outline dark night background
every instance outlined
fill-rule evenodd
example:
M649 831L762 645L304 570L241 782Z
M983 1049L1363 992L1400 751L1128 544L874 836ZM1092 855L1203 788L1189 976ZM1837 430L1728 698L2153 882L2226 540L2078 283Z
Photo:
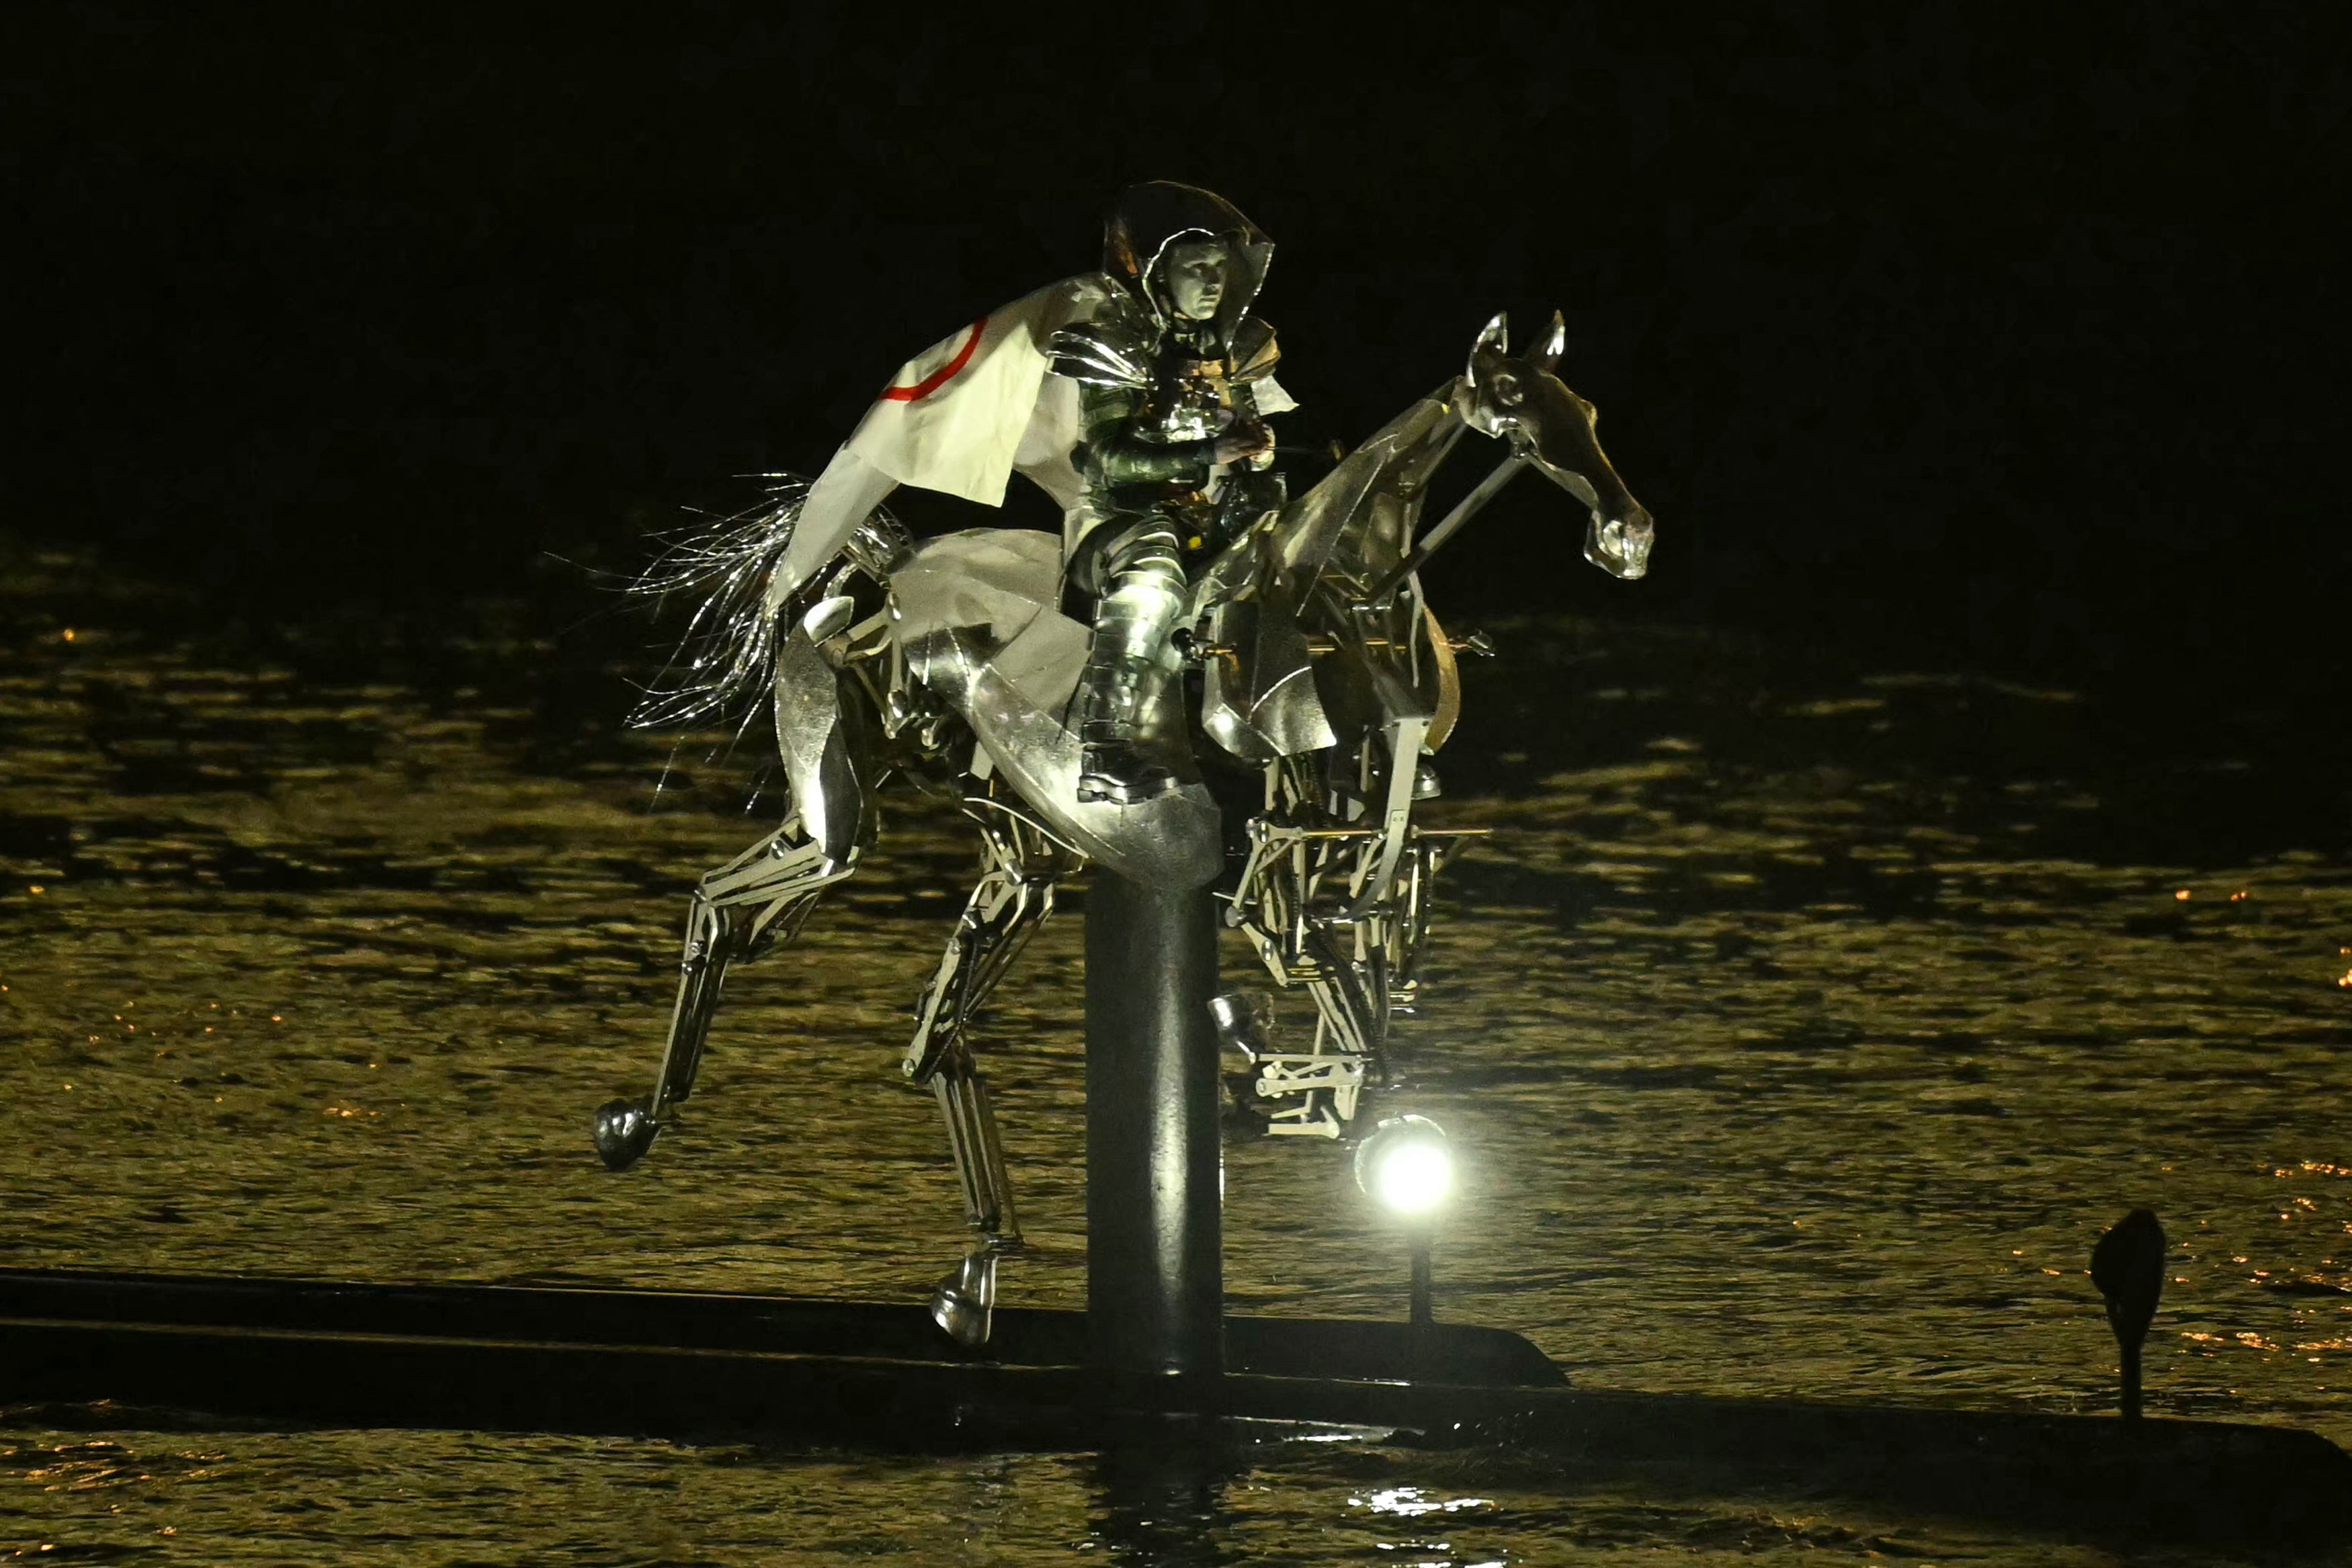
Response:
M92 4L23 14L1 82L15 275L7 530L92 546L120 572L194 583L230 617L263 621L316 601L391 615L567 580L549 556L621 568L685 505L742 496L730 475L819 466L898 361L988 308L1095 262L1102 204L1129 179L1184 178L1229 194L1281 245L1263 309L1284 331L1293 441L1357 440L1453 370L1485 316L1507 307L1523 336L1557 303L1570 324L1566 378L1604 410L1603 439L1660 524L1654 576L1630 588L1575 562L1580 519L1526 485L1435 569L1439 602L1739 624L1954 664L2079 678L2207 676L2333 694L2347 563L2336 451L2347 334L2337 252L2352 77L2311 6L2012 8L1774 4L1731 19L1630 7L1438 8L1376 47L1370 13L1305 23L1212 7L1143 41L1163 5L1069 28L1003 18L946 28L929 10L678 6L591 23L583 13L290 7L269 21ZM919 526L967 526L978 513L901 493Z

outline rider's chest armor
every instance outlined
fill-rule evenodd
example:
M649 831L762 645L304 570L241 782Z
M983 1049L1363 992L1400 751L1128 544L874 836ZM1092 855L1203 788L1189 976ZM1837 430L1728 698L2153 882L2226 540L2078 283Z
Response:
M1229 349L1213 324L1165 323L1137 309L1118 311L1056 333L1049 343L1053 370L1085 387L1087 453L1078 457L1101 516L1156 515L1172 524L1188 563L1213 552L1229 532L1224 514L1253 512L1250 502L1279 504L1279 482L1255 471L1227 472L1202 460L1203 448L1231 427L1257 419L1253 382L1270 372L1276 360L1271 329L1252 317L1240 326ZM1146 455L1164 448L1171 458L1155 462Z
M1139 438L1164 444L1196 442L1216 436L1234 416L1235 386L1228 361L1207 348L1192 345L1171 333L1156 354L1150 384L1132 431Z
M1246 414L1235 407L1236 386L1225 359L1204 357L1204 353L1171 337L1160 352L1151 384L1132 431L1142 439L1170 445L1196 444L1213 438ZM1173 524L1180 554L1188 572L1225 541L1221 506L1223 476L1212 469L1205 486L1173 480L1158 487L1151 498L1152 509Z

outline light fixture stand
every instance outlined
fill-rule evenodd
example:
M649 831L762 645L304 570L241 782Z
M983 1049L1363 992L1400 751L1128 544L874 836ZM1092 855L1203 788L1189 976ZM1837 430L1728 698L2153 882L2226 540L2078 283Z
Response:
M1434 1323L1432 1252L1433 1234L1429 1228L1417 1227L1407 1233L1411 1269L1410 1322L1418 1328Z

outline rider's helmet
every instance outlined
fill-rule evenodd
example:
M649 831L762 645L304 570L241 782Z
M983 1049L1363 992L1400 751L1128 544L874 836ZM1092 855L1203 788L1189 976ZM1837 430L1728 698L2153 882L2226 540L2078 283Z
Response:
M1166 292L1161 263L1170 246L1181 239L1222 239L1230 248L1233 268L1213 324L1219 349L1229 350L1265 280L1274 246L1261 229L1228 202L1210 191L1172 182L1150 182L1128 187L1113 204L1106 223L1105 270L1149 309L1156 324L1163 329L1174 317L1173 306Z

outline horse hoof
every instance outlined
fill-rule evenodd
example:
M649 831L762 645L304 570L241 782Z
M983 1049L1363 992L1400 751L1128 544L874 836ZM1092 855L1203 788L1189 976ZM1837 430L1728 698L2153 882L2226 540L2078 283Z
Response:
M594 1115L593 1136L596 1150L609 1170L619 1171L631 1167L645 1155L659 1129L645 1102L616 1099L600 1107Z
M975 1348L987 1343L992 1327L992 1310L996 1289L996 1255L990 1251L979 1251L968 1256L941 1281L932 1299L931 1314L938 1325L961 1345Z

